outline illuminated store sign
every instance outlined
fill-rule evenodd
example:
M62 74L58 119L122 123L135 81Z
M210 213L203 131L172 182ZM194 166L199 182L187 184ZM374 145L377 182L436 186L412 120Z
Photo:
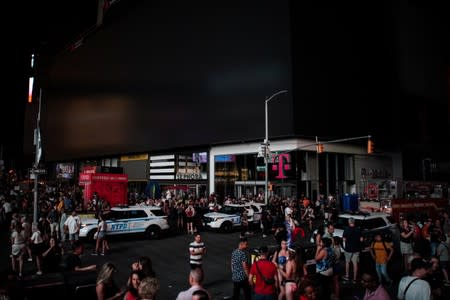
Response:
M288 171L292 169L291 162L291 155L288 153L280 153L282 154L277 154L273 156L272 161L272 171L277 171L276 179L285 179L289 177L286 175L286 171Z

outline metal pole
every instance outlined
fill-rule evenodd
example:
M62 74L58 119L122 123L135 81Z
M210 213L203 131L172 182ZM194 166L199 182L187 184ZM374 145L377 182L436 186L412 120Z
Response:
M266 100L265 103L265 132L264 147L264 151L265 173L265 187L264 198L264 202L267 207L268 203L268 155L267 151L268 149L268 100Z
M265 152L264 156L265 164L265 190L264 195L265 201L265 205L268 205L268 164L269 154L268 147L269 143L268 136L268 102L278 95L282 94L287 92L287 90L282 90L275 93L269 97L265 100L265 137L264 144Z
M37 124L35 136L35 161L34 165L32 169L32 173L34 177L34 192L33 215L33 226L37 226L38 220L38 173L33 171L38 168L41 154L40 153L41 149L40 136L40 126L39 128L40 119L41 105L42 89L40 90L39 99L39 105L37 119Z

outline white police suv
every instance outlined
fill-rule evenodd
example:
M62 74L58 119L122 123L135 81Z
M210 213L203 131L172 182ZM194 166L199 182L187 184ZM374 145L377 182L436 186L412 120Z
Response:
M160 237L162 232L169 229L167 218L159 206L119 206L118 207L114 207L108 212L104 214L105 220L107 224L107 235L114 235L129 234L144 233L148 239L156 239ZM98 219L94 218L89 219L83 219L79 235L81 238L85 238L89 241L94 239L94 236L97 231Z
M223 232L231 232L235 228L241 227L241 217L244 210L247 210L249 226L253 226L261 221L262 211L264 208L264 204L248 202L243 204L227 204L222 207L219 211L215 212L206 213L203 217L203 222L205 227L209 229L222 231Z

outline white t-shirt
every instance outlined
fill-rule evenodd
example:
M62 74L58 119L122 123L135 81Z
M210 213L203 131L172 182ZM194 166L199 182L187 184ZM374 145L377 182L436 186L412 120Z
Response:
M284 213L286 218L289 216L287 215L291 215L292 217L293 209L289 206L288 205L285 209Z
M42 238L41 233L40 231L36 231L32 234L31 238L30 238L33 244L38 244L43 243L43 239Z
M412 276L404 276L399 283L397 298L401 300L429 300L431 296L431 292L429 283L424 280L420 279L414 281L409 287L404 297L404 291L408 285L412 281L418 277Z
M81 220L79 216L78 215L74 216L70 215L65 222L64 225L67 225L69 232L69 234L74 234L78 232L79 226L81 226Z
M3 205L3 209L5 213L11 213L12 211L12 207L10 203L9 202L5 202Z

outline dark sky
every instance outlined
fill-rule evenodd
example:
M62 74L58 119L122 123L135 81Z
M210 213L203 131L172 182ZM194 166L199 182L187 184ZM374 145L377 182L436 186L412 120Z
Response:
M444 4L424 4L420 1L401 0L353 5L341 3L327 5L290 1L292 26L293 76L291 97L302 100L294 110L299 113L304 121L297 123L297 131L312 135L344 137L349 135L372 133L379 143L420 148L423 153L449 153L443 146L449 138L449 110L448 81L449 75L448 18ZM55 4L51 1L43 1L11 9L11 14L17 16L14 21L3 26L8 54L5 60L7 67L4 74L8 74L6 87L8 108L2 110L2 121L1 141L12 154L21 153L21 144L23 136L21 117L27 94L28 56L32 49L48 53L67 48L80 32L87 30L95 22L96 13L93 1L85 0L68 3ZM108 22L120 22L127 10L112 10ZM132 7L141 1L122 0L120 5ZM5 121L5 116L16 116L12 124ZM87 38L86 45L96 43L95 37L101 35L94 34L91 43ZM305 123L322 125L303 128ZM208 25L205 18L198 26ZM320 109L325 106L329 109L324 112ZM57 13L49 11L50 5ZM104 31L111 27L105 26Z

